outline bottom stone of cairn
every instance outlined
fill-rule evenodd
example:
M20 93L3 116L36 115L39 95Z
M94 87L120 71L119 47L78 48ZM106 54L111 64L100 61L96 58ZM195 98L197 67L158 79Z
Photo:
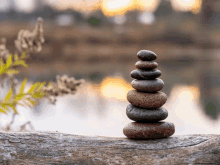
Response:
M126 125L123 130L124 135L128 137L126 138L133 139L150 139L165 138L170 136L174 134L175 130L175 127L173 123L167 122L148 123L143 123L133 122Z

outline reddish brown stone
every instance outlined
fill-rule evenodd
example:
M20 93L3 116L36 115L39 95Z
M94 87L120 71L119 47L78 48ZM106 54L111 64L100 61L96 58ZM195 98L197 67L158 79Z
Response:
M156 92L162 90L164 86L164 84L163 80L162 80L158 78L157 79L151 80L133 80L131 83L132 87L137 90L141 92Z
M167 98L166 94L162 92L150 93L146 93L140 92L136 90L130 90L127 94L127 99L132 105L143 108L150 108L148 109L158 108L162 106L166 103L167 99Z
M148 123L141 123L133 122L126 125L123 130L124 135L128 137L126 138L133 139L150 139L165 138L170 136L174 134L175 130L175 127L173 123L166 122Z
M135 65L136 67L137 68L143 70L151 70L157 68L158 66L157 62L151 61L138 61L138 63L137 61Z

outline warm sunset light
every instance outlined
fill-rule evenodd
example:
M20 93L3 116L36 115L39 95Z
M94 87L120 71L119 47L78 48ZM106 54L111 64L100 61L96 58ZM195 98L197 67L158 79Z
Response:
M126 13L128 11L136 9L139 10L149 12L154 12L157 8L161 0L73 0L59 0L57 4L55 5L58 9L63 10L69 8L73 8L77 10L80 10L87 13L98 9L101 9L105 15L111 17L111 16L122 15ZM202 0L170 0L174 10L181 11L191 11L196 14L196 13L200 12L202 3Z
M160 0L133 0L135 8L139 10L144 10L148 12L154 12L159 4Z
M70 8L74 8L74 9L83 11L84 12L90 12L94 10L97 10L101 5L101 1L99 0L59 0L57 4L55 5L58 9L63 10Z
M102 4L102 8L101 6L103 13L107 16L112 16L125 14L127 11L135 9L140 10L146 10L148 12L153 12L156 8L158 4L159 0L103 0Z
M107 78L103 80L100 87L102 95L108 98L113 98L124 101L127 100L127 92L132 89L133 89L130 84L131 83L128 83L123 79L119 77L114 77L116 78L111 77L107 77Z
M173 8L176 10L183 11L189 11L189 10L193 12L194 13L198 13L200 11L202 3L202 0L171 0Z
M131 0L103 0L102 5L102 7L101 7L104 14L107 16L121 15L126 13L127 11L133 7L133 1Z
M187 86L189 87L184 86L186 87L181 87L181 91L178 95L178 97L184 100L189 99L192 101L193 101L199 98L200 93L198 87L194 86Z
M176 98L183 100L187 100L194 101L194 102L199 99L200 93L199 88L196 86L191 86L181 85L179 86L175 86L174 89L176 90L172 90L171 93L172 96L169 97L174 98L175 98L178 99ZM176 92L173 92L174 91Z

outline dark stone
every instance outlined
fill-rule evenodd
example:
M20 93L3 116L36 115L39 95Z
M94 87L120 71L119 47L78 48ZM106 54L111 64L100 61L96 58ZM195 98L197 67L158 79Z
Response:
M162 80L158 78L157 79L151 80L133 80L131 83L132 87L137 90L141 92L156 92L162 90L164 86L164 84L163 80Z
M153 109L161 107L166 103L167 99L167 98L166 94L162 92L150 93L146 93L140 92L136 90L130 90L127 94L127 99L132 105L143 108Z
M126 138L133 139L150 139L165 138L170 136L174 134L175 130L175 127L173 123L166 122L148 123L141 123L133 122L126 125L123 130L124 135L128 137Z
M154 52L147 50L140 50L137 54L138 58L143 61L151 61L156 59L157 57L157 56Z
M158 122L158 121L166 119L168 116L168 112L165 108L161 107L156 109L152 109L150 110L137 107L136 107L131 104L129 104L126 109L126 113L129 119L139 122Z
M137 61L135 65L136 67L137 68L143 70L151 70L157 68L158 66L157 62L151 61Z
M142 80L146 80L153 79L157 78L161 76L161 71L156 69L152 69L154 70L145 71L139 70L133 70L131 73L131 77L135 79Z

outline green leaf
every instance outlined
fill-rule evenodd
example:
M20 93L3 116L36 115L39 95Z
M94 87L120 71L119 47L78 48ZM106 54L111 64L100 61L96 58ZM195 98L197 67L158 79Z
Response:
M18 74L20 72L18 70L10 69L8 70L4 73L11 74Z
M8 92L3 101L5 101L10 100L12 96L13 90L11 87Z
M6 114L6 111L4 109L0 108L0 112Z
M28 65L24 62L26 61L20 60L15 62L14 61L13 65L21 65L27 68L28 68Z
M36 92L40 92L43 87L45 86L46 82L42 82L44 83L40 83L40 85L38 89L37 88Z
M6 62L6 68L9 68L11 66L12 62L12 55L10 54Z
M38 92L36 93L35 93L31 96L36 99L42 98L45 94L42 92Z
M0 60L0 66L4 65L3 59L1 57Z
M15 61L18 61L19 59L18 55L16 53L14 56Z
M34 107L36 103L34 102L36 101L34 101L29 98L27 100L31 103L33 107Z
M14 96L14 101L17 102L23 98L23 97L27 95L28 94L18 94Z
M53 82L50 81L47 86L48 87L52 86Z
M2 107L6 110L9 111L8 107L3 105Z
M24 78L24 79L21 85L20 89L19 94L23 94L24 90L27 80L27 78Z
M2 102L0 104L2 107L5 106L12 106L16 104L16 102L9 100L8 101Z
M38 82L34 84L33 84L29 90L28 91L29 94L33 94L31 93L34 92L38 85L39 87L40 83Z
M0 68L0 75L6 72L7 69L5 64L3 64Z
M14 107L16 106L11 106L11 107L14 111L15 114L18 114L18 112L16 108Z
M21 58L22 59L24 59L26 54L24 53L26 52L23 52Z

